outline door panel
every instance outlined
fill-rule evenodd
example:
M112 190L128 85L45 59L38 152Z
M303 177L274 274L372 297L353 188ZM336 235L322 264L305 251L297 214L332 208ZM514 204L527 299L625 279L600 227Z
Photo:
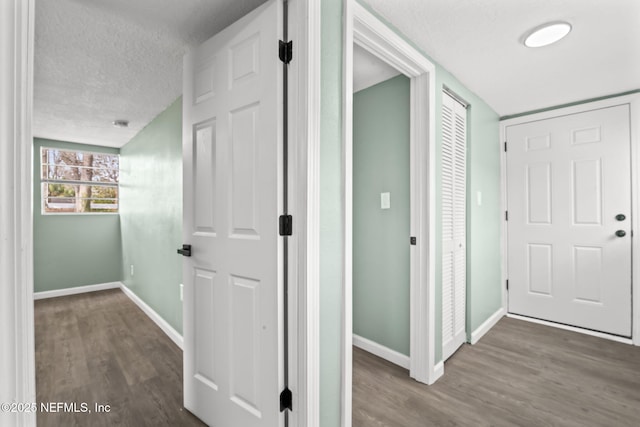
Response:
M192 244L192 256L184 259L184 379L185 407L211 426L273 427L281 424L278 398L282 383L280 371L282 334L279 317L282 276L278 266L282 258L282 248L278 236L278 217L282 207L282 130L282 66L277 53L282 25L281 1L271 0L187 54L184 64L183 116L184 204L184 242Z
M466 340L466 108L446 93L443 93L442 189L443 209L442 225L443 237L442 272L443 277L442 302L442 329L443 357L446 361Z
M622 105L608 108L516 125L507 127L508 247L509 287L509 312L624 336L631 336L631 190L629 106ZM615 220L618 213L627 216L624 221ZM625 237L616 236L616 230L626 231Z

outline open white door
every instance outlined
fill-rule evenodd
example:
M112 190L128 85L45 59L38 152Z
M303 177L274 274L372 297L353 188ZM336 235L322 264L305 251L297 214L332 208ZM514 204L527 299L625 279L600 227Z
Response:
M278 397L282 386L282 322L280 297L282 284L282 244L278 234L278 220L282 204L282 64L279 59L278 43L282 30L282 3L277 0L271 0L227 28L185 56L183 103L184 209L183 228L184 244L191 244L191 256L184 258L183 270L184 290L184 406L211 426L273 427L282 423Z

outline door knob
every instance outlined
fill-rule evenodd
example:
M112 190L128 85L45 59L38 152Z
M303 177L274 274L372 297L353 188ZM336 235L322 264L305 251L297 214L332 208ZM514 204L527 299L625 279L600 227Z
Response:
M623 214L620 214L616 215L615 219L618 221L624 221L626 218L627 217Z
M615 233L617 237L624 237L626 234L627 233L623 230L617 230Z
M179 249L178 248L177 253L182 255L186 257L190 257L191 255L191 245L187 244L183 244L183 245L182 249Z

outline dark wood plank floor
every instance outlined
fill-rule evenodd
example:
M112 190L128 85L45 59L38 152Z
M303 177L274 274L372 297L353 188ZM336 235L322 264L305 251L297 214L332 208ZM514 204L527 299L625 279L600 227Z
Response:
M35 301L36 390L38 402L76 403L81 411L81 403L86 403L93 413L70 412L38 413L37 422L39 427L106 426L156 427L161 426L204 426L199 420L182 407L182 351L126 296L119 290L104 291ZM110 406L110 412L95 413L95 403Z
M445 363L445 375L435 385L427 386L409 379L408 371L354 347L353 427L396 426L400 427L427 426L569 426L640 427L640 348L567 331L504 317L493 329L474 346L465 345Z

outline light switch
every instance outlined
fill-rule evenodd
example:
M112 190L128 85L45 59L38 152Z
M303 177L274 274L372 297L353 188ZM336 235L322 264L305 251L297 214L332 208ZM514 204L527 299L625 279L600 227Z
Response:
M381 209L390 209L390 193L388 192L383 192L385 193L381 193Z
M477 191L477 206L482 206L482 193L481 191Z

